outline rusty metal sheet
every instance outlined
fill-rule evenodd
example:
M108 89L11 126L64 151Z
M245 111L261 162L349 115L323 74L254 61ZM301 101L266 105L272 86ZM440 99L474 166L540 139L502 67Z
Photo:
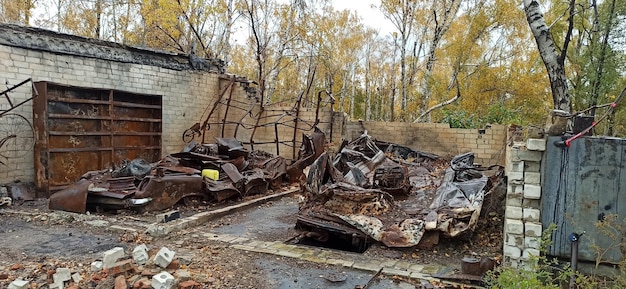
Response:
M118 163L122 160L140 158L152 163L161 158L161 117L162 105L161 96L132 93L110 89L99 89L71 86L46 82L36 82L34 91L39 94L33 101L33 114L39 116L32 121L36 135L35 150L35 184L38 191L49 193L66 187L78 180L84 172L98 170L109 167L114 163Z
M206 188L210 196L218 202L237 196L241 196L241 192L235 187L232 181L228 180L213 180L209 178L204 178L203 181Z
M153 200L140 209L144 211L163 210L171 207L183 199L189 197L207 197L203 192L203 178L198 175L169 174L162 176L148 176L141 181L133 198L150 198Z
M86 179L81 179L71 187L59 191L51 195L49 199L49 209L54 210L60 210L78 213L86 213L86 208L88 189L92 182Z

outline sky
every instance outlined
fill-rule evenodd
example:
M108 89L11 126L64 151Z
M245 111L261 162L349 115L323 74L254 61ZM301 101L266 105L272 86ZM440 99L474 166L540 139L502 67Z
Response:
M363 23L380 31L380 35L387 35L395 30L393 24L387 19L384 16L377 8L372 8L372 5L379 5L381 0L331 0L333 7L338 10L346 9L352 11L356 11L359 16L363 19Z

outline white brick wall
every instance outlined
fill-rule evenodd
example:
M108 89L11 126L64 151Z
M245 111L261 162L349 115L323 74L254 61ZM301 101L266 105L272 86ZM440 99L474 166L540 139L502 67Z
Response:
M506 173L508 181L504 229L505 242L503 248L504 259L506 264L514 267L527 264L531 255L538 257L542 231L540 204L541 192L542 191L540 165L546 140L530 139L526 145L517 145L513 147L507 147L506 164Z
M179 152L184 145L181 138L183 131L194 123L200 121L200 116L206 107L214 102L213 97L219 93L217 73L180 71L151 66L116 62L90 58L50 53L0 45L0 81L3 85L1 90L6 89L5 83L11 86L29 78L35 81L48 81L62 84L86 87L123 90L135 93L162 95L163 104L162 127L162 155ZM32 148L24 158L1 160L6 165L0 165L0 183L7 183L19 180L25 182L34 182L34 174L33 156ZM31 86L27 84L10 94L11 98L17 102L31 97ZM32 102L29 102L15 111L32 121ZM0 98L0 108L7 109L4 100Z

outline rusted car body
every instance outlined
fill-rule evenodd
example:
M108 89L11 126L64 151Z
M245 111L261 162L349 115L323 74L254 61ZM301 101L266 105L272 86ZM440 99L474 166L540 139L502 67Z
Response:
M306 181L301 185L305 200L300 208L296 226L320 240L343 239L358 247L363 247L376 240L389 247L410 247L418 245L427 231L449 237L455 237L472 230L475 226L481 211L483 199L501 178L503 169L498 166L483 170L473 164L473 154L469 153L457 156L449 162L435 155L417 151L402 146L376 141L366 134L344 145L332 160L328 154L322 154L309 168Z
M80 213L97 210L110 210L130 208L140 211L157 211L167 209L182 201L189 205L200 202L221 201L231 198L265 193L268 189L280 187L286 174L286 162L282 157L259 151L247 152L236 139L217 139L217 144L188 145L183 152L169 155L153 165L139 159L124 163L119 169L87 172L73 185L50 196L49 209L62 210ZM202 169L210 169L219 171L219 179L215 180L201 176Z

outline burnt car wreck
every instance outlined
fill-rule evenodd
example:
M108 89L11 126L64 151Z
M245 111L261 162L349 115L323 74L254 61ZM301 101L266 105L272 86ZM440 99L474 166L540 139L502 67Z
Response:
M301 188L305 201L301 204L296 227L304 231L299 240L306 238L321 242L343 242L361 252L373 242L380 242L389 247L412 247L418 245L435 246L440 237L455 237L473 230L480 215L484 198L502 179L503 169L499 166L484 168L474 165L473 153L459 155L448 161L435 155L413 150L406 147L374 140L366 133L356 139L343 144L336 156L332 157L327 153L322 153L308 169L306 180L302 181ZM428 244L421 244L422 239L428 239Z
M286 173L286 167L284 158L260 151L249 152L234 138L217 138L216 144L202 144L190 143L182 152L170 155L153 164L140 159L124 162L119 168L87 172L74 185L50 195L49 209L83 213L90 211L103 211L121 209L133 209L139 211L155 211L167 209L180 202L191 207L201 202L221 201L232 198L264 193L268 190L279 188ZM205 175L205 171L215 173Z

